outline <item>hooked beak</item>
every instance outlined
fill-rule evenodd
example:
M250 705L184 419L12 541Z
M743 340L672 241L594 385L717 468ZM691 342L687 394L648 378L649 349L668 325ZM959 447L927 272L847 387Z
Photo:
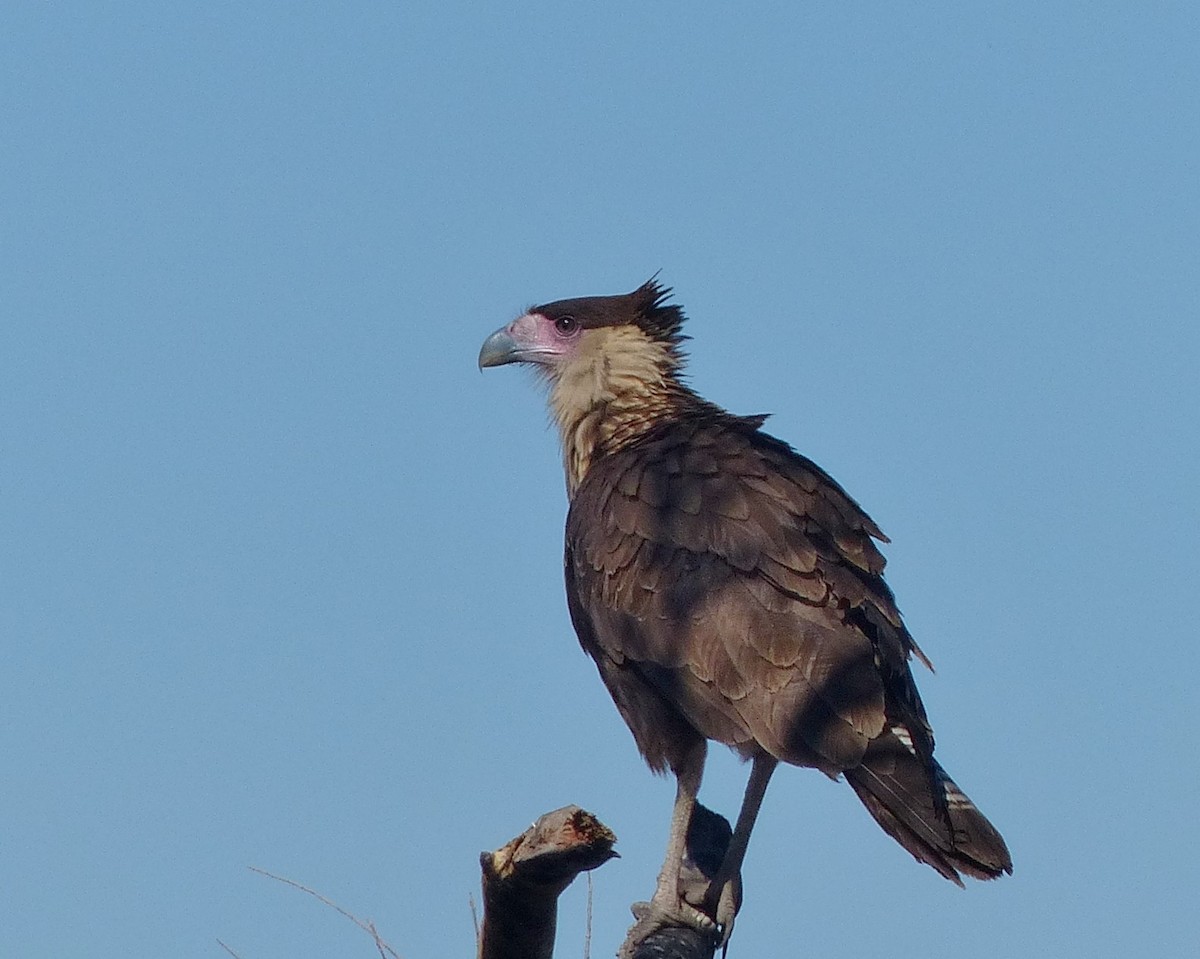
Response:
M521 361L522 357L522 349L507 326L493 333L484 342L479 353L478 362L480 370L485 368L505 365Z
M482 345L478 360L480 369L516 363L530 363L544 366L555 362L559 355L553 344L546 341L543 332L544 318L536 314L525 314L489 336Z

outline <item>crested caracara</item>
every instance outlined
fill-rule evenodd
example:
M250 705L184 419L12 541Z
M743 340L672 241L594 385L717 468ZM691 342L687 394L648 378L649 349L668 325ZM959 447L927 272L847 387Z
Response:
M677 881L686 832L701 781L708 739L727 744L752 763L746 794L724 865L709 891L706 910L728 932L736 907L734 890L748 838L770 777L779 761L844 776L877 823L915 857L959 885L962 875L988 880L1012 869L1003 838L934 759L934 736L910 669L911 656L928 663L901 619L875 542L887 539L860 506L822 469L761 429L765 417L733 415L702 398L681 380L683 310L667 301L670 292L652 280L629 294L561 300L532 308L485 340L479 358L481 368L521 362L535 368L548 384L550 410L560 435L570 505L566 524L565 579L571 622L650 767L676 775L677 791L667 852L652 903L662 918L696 915L679 899Z

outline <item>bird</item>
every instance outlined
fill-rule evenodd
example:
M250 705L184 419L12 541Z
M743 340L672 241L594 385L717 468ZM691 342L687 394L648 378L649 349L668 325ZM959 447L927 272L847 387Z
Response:
M934 758L934 734L910 668L913 658L933 669L905 625L883 573L885 560L877 545L889 540L856 501L821 467L763 429L766 415L735 415L699 395L687 382L683 309L655 276L628 294L567 298L532 307L485 339L479 354L480 369L517 363L532 368L545 383L551 419L559 434L569 503L565 529L564 574L570 620L648 766L677 780L666 853L650 904L655 922L715 926L723 943L731 933L745 852L769 782L779 763L812 768L847 782L877 823L914 857L961 887L963 876L990 880L1013 870L1004 839ZM724 861L698 914L681 896L679 873L710 741L727 745L751 764L747 785Z

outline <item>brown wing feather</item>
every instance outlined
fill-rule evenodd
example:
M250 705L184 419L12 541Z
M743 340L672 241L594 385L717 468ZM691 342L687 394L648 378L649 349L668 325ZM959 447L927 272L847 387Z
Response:
M783 760L835 772L859 763L869 742L884 730L887 679L904 680L911 641L900 623L892 595L880 577L884 562L871 538L883 536L865 513L822 470L745 421L730 416L660 428L629 449L598 458L573 498L567 532L569 593L574 593L573 616L585 647L597 661L621 664L704 736L738 747L756 743ZM661 747L651 748L641 737L638 744L656 766L669 761ZM896 668L890 678L877 667L881 660Z

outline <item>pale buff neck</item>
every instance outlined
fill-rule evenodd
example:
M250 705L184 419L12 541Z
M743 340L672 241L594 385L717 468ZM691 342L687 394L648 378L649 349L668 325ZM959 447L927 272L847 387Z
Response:
M588 331L575 357L552 374L549 401L551 414L560 434L568 493L572 497L596 456L627 446L680 406L689 391L673 377L679 360L665 347L648 339L641 331L620 327Z

